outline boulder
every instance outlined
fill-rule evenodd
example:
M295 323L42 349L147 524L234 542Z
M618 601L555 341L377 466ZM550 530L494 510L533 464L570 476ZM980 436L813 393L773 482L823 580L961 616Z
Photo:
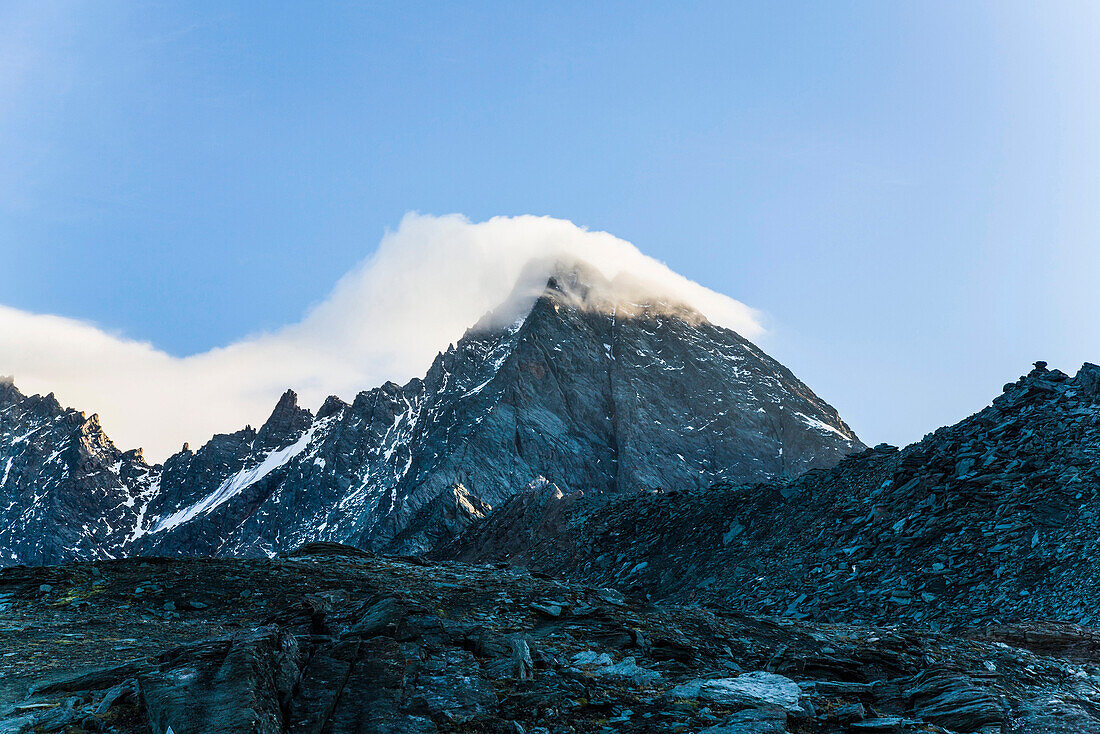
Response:
M596 676L621 678L629 681L637 686L653 685L662 679L660 674L637 665L634 657L627 657L618 663L600 668L595 671Z
M787 677L762 671L756 671L742 674L734 678L713 679L708 681L701 686L699 693L700 698L709 702L725 706L746 708L769 707L776 707L790 713L800 713L804 710L801 703L802 693L797 683Z

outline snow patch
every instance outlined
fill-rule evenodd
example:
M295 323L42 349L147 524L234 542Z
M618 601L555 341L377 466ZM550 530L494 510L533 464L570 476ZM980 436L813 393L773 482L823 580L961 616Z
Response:
M819 430L833 433L849 441L850 437L837 428L816 418L811 417L799 412L795 412L795 415L799 417L807 426Z
M319 427L329 419L316 423L303 433L296 442L282 449L270 452L261 463L251 468L242 470L228 478L212 493L198 502L159 520L149 532L156 533L171 529L189 521L202 514L208 513L290 461L306 450Z

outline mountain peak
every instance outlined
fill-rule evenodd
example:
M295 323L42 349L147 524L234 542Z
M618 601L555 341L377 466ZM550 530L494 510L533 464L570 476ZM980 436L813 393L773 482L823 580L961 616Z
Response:
M536 259L527 263L508 298L484 316L469 330L474 333L508 327L531 314L540 299L557 306L588 312L598 312L629 318L648 313L662 313L675 316L692 324L708 320L701 312L656 283L626 272L619 273L610 278L595 266L581 259L560 259L553 260Z
M15 385L13 377L0 375L0 406L9 406L22 400L24 396Z
M611 290L611 283L599 270L583 261L575 261L571 263L560 260L555 262L546 278L545 289L545 295L557 295L569 297L582 302L586 300L590 293L605 293Z
M569 303L589 309L631 315L647 310L655 310L680 316L690 316L694 320L700 320L704 318L700 312L670 293L659 285L624 271L609 279L595 267L581 260L571 262L557 261L546 280L545 294L555 298L565 298Z
M298 397L296 392L291 389L287 389L281 396L272 414L272 418L279 414L295 411L298 406Z
M270 416L257 433L257 441L262 446L272 446L284 444L292 436L306 429L313 420L313 416L311 412L298 406L298 397L295 391L287 389L282 395Z

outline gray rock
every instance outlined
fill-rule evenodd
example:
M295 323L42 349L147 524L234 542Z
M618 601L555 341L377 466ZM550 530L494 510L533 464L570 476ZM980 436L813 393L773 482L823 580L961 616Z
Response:
M366 638L378 635L385 635L396 638L399 634L399 630L408 613L406 605L395 598L387 597L375 603L366 609L362 616L347 632L345 636Z
M862 703L858 702L839 706L832 711L832 715L840 721L844 722L859 721L865 719L867 715L866 710Z
M534 678L534 664L532 658L528 638L524 635L515 635L509 638L509 642L512 653L513 674L516 680L525 681Z
M997 695L983 687L976 685L972 677L952 671L940 670L928 670L917 677L906 691L915 715L925 720L956 731L967 732L977 731L989 725L1001 726L1006 720L1006 712Z
M919 725L920 721L894 716L871 718L851 723L848 728L852 733L867 734L901 734L912 730L912 727Z
M611 666L614 662L613 658L607 653L598 653L591 651L583 651L574 655L572 659L573 664L583 666L592 665Z
M643 686L654 685L662 680L662 676L657 672L638 666L634 657L627 657L618 663L602 667L593 672L598 676L626 679L637 686Z
M133 697L136 689L136 680L128 680L113 686L105 693L103 697L96 706L93 712L95 716L100 717L104 716L115 704L125 702Z
M561 603L551 602L546 602L542 603L532 603L530 606L532 610L549 617L556 618L562 615L564 607Z
M138 683L148 722L153 731L166 731L170 726L176 734L214 734L249 731L259 734L283 734L279 701L288 698L296 677L296 670L284 672L285 663L294 657L295 641L271 629L261 629L228 639L200 643L182 648L166 658L154 669L139 673Z
M702 688L708 681L704 679L694 679L678 685L668 691L668 696L673 699L678 698L693 699L699 697Z
M730 614L724 610L660 604L603 605L567 618L532 618L530 603L551 598L576 610L592 600L592 589L503 568L376 557L328 545L307 548L292 558L233 560L156 560L156 575L183 600L202 592L212 608L166 619L132 603L134 585L154 567L125 559L98 565L104 572L97 582L81 565L46 569L23 567L0 572L0 587L19 601L18 625L0 627L0 732L111 726L126 734L173 731L355 734L361 732L513 731L515 721L527 732L613 728L647 731L836 734L847 731L1092 734L1100 721L1095 709L1100 670L1092 663L1100 646L1100 631L1047 622L933 633L912 628L817 624ZM87 611L34 592L50 578L77 597L94 590L100 614L109 609L110 625L85 624ZM765 663L772 672L716 677L736 661ZM241 604L240 586L252 587L265 604ZM177 645L206 630L213 638ZM665 673L680 685L668 686L654 674ZM616 663L606 650L632 654ZM241 630L230 638L217 636L225 629ZM363 623L360 634L340 634Z
M765 707L777 707L789 713L801 713L803 709L802 702L802 693L797 683L787 677L762 671L756 671L742 674L735 678L713 679L703 684L699 692L700 699L722 705L748 708Z

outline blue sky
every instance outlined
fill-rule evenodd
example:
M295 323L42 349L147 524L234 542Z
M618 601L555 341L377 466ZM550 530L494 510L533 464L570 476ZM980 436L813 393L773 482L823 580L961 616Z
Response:
M461 212L476 222L496 215L547 214L622 237L685 276L765 312L768 331L757 341L837 407L866 442L906 443L980 408L1038 358L1071 372L1085 360L1100 361L1100 135L1100 12L1086 3L559 3L24 3L0 5L0 305L75 318L183 357L299 320L411 210L435 214Z

